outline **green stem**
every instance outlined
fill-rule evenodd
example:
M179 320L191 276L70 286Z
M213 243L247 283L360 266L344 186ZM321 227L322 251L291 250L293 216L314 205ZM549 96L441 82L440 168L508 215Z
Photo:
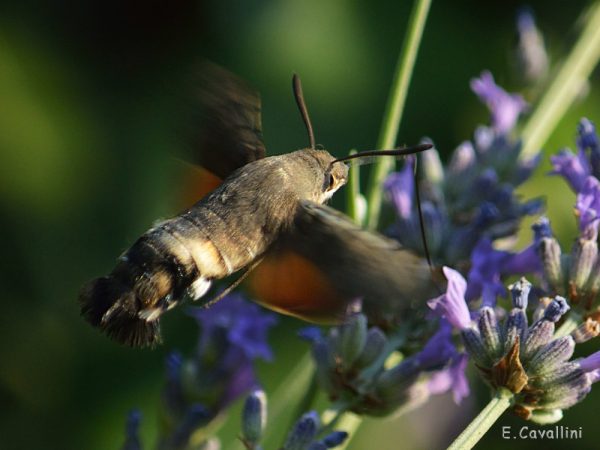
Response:
M488 404L457 438L448 448L448 450L467 450L473 448L477 443L503 413L512 404L513 394L506 389L500 388L492 399Z
M349 172L348 179L346 213L355 223L362 225L364 217L362 217L360 202L360 166L352 161ZM352 155L357 153L356 150L351 150L349 154Z
M309 411L312 407L318 392L318 383L316 373L316 371L313 371L309 386L305 394L301 399L295 409L290 419L290 423L287 429L291 430L293 426L296 422L301 416L303 414Z
M362 422L361 417L354 414L355 413L345 412L338 422L338 429L344 431L348 433L348 437L341 446L335 448L339 450L345 450L351 441L351 440L355 435Z
M314 368L310 353L307 351L297 364L290 370L288 375L279 385L271 397L269 404L269 417L277 418L286 422L290 405L298 404L305 394L314 373ZM269 432L264 440L264 448L275 448L275 442L281 442L284 438L286 432L289 431L281 427L269 427ZM222 447L227 449L236 447L230 445ZM294 419L290 415L290 420Z
M591 7L586 16L584 28L575 46L562 64L556 76L537 106L533 114L522 131L523 145L520 156L520 160L526 160L537 154L567 110L577 98L600 58L600 2L595 2Z
M323 415L324 421L326 417L329 416L327 423L323 426L319 432L320 436L325 436L332 432L342 418L348 411L347 405L342 405L332 410L327 410Z
M567 317L555 333L554 337L555 339L569 335L573 331L577 328L582 321L582 316L577 312L571 311Z
M395 146L408 90L430 5L432 0L417 0L412 10L408 25L408 31L396 68L393 82L377 144L378 149L391 149ZM367 224L368 228L373 229L377 227L381 208L382 196L381 187L384 180L394 166L394 157L380 157L375 164L369 186L367 198L368 210Z

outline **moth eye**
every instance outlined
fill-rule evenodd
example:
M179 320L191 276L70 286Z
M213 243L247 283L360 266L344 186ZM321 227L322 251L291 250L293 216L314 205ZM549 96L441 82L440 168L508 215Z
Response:
M335 179L333 175L331 173L329 176L329 189L332 189L334 187Z

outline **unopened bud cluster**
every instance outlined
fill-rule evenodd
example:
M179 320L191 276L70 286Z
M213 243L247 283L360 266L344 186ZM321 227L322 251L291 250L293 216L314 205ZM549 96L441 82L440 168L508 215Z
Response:
M554 237L547 218L543 217L532 226L535 233L536 249L541 262L544 286L547 291L567 298L572 306L582 314L600 317L597 313L597 299L600 288L600 258L598 258L598 245L596 236L587 236L583 234L576 238L570 253L563 253L558 240Z
M559 296L543 299L534 315L534 322L529 325L526 311L531 284L523 279L510 287L513 305L512 309L501 322L496 312L492 307L482 307L476 320L460 331L467 351L488 384L495 388L505 388L516 394L513 409L522 418L544 423L556 421L562 417L562 410L570 407L582 400L591 389L592 384L596 379L595 367L584 367L577 361L571 360L577 342L582 342L598 335L598 324L588 322L569 335L561 336L556 331L556 324L569 309L566 299Z
M383 416L420 399L414 398L417 392L427 397L428 393L416 388L417 382L429 371L443 368L455 355L455 350L445 338L450 336L444 332L436 334L421 351L388 367L390 356L399 345L393 337L389 337L376 327L368 327L366 317L361 314L356 314L343 325L331 329L326 337L313 331L304 335L312 340L312 352L316 367L319 384L329 396L330 400L346 406L348 410L361 414L376 416Z
M338 431L326 432L321 425L320 417L314 410L303 415L293 426L288 435L281 450L327 450L341 445L348 436L346 432ZM267 423L267 403L265 393L259 390L253 392L248 396L244 405L242 420L242 442L247 450L262 450L260 443L263 437Z

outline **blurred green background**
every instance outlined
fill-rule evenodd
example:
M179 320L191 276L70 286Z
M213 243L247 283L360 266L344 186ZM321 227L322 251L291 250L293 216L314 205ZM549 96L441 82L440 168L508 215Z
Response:
M0 208L2 232L0 346L0 449L116 449L122 442L126 412L137 406L145 413L141 432L148 445L154 436L164 357L171 348L191 352L198 334L194 322L179 311L167 315L164 324L165 345L153 351L122 348L92 329L80 318L76 297L82 282L111 270L115 257L156 219L174 214L181 205L183 164L176 158L184 154L176 126L184 120L186 101L181 81L199 58L208 58L244 77L262 93L264 134L269 153L282 153L305 146L306 136L290 90L291 72L301 74L318 141L336 154L374 147L392 74L412 3L407 1L373 0L368 2L328 0L173 2L160 1L42 2L4 0L0 5ZM399 142L415 143L424 135L430 136L444 155L470 136L478 123L487 123L487 113L468 88L469 79L490 68L501 86L518 88L511 60L515 29L514 19L521 2L433 2L406 107ZM458 408L444 395L412 414L397 419L367 420L349 448L354 449L427 449L443 447L487 401L487 390L475 378L472 384L475 395ZM530 1L554 63L567 51L576 35L576 21L586 2ZM260 376L268 392L275 390L294 367L305 347L292 332L303 324L283 317L271 338L276 356L274 363L260 365ZM584 402L568 411L562 424L583 429L582 441L510 441L512 448L596 448L600 434L595 413L600 394L597 388ZM567 246L574 236L573 197L561 180L544 178L544 171L523 189L524 195L548 195L550 218ZM575 125L582 114L600 122L600 86L595 76L588 94L566 116L545 147L549 153L574 144ZM515 417L503 417L482 441L481 448L503 448L500 426L522 424ZM235 411L224 432L233 438L239 419ZM271 427L281 428L285 422L271 419Z

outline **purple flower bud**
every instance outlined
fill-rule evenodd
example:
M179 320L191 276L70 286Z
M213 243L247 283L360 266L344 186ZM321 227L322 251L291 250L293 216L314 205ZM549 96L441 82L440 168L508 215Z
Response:
M343 431L335 431L324 437L323 442L327 448L332 448L336 447L340 445L345 441L348 436L348 433Z
M122 450L141 450L142 448L141 442L139 436L139 427L141 420L142 416L140 411L136 409L129 412L127 419L126 426L126 437L125 442L122 447Z
M505 323L504 338L504 353L506 354L513 346L517 341L518 337L520 344L524 341L527 331L528 326L526 313L525 313L524 309L514 308L510 313Z
M487 193L494 190L498 183L498 176L496 172L493 168L487 168L479 175L475 181L475 190L474 194L478 195L482 193Z
M175 416L180 416L187 407L187 402L183 395L182 378L183 359L180 353L176 352L172 352L165 358L166 376L166 381L163 393L163 400L165 404L166 412Z
M571 379L573 374L577 372L582 372L577 362L567 362L554 370L539 375L538 380L538 384L546 386L553 386L560 385L563 381Z
M435 312L449 321L452 325L460 330L467 328L471 322L470 314L467 307L464 297L466 290L466 282L460 273L448 267L444 267L443 271L448 281L446 294L434 299L428 301L428 306Z
M523 8L519 10L517 18L517 29L519 33L529 32L532 28L535 28L535 21L532 12L529 8Z
M320 385L326 392L331 393L335 390L335 386L331 378L331 370L335 365L334 356L328 344L325 340L321 340L314 343L312 347L312 354L316 367L316 374Z
M578 361L580 368L585 372L591 372L600 369L600 351L595 353L583 359Z
M564 278L561 257L562 253L560 245L557 240L553 237L548 218L542 217L532 227L535 234L535 241L534 245L541 262L544 277L554 292L563 293L564 285Z
M548 68L548 59L544 44L543 37L536 27L533 16L530 11L524 9L518 14L517 21L518 38L517 55L517 60L522 75L525 80L529 82L534 82L544 77Z
M421 163L425 179L429 182L436 185L440 184L444 179L444 169L442 165L438 151L434 148L433 148L421 154ZM423 139L420 144L432 144L431 139Z
M481 296L485 286L496 295L504 295L504 288L500 280L501 275L507 275L532 272L537 271L539 267L539 259L536 255L536 251L534 246L530 246L519 253L511 253L494 249L489 238L485 237L481 238L473 250L471 257L472 265L468 275L468 288L466 294L466 298L470 301L475 300Z
M384 333L378 327L371 327L368 331L364 347L361 353L355 363L355 367L362 368L367 367L376 361L380 356L386 345L387 339Z
M598 248L595 238L594 240L590 240L582 238L577 238L572 248L570 262L571 260L571 266L569 272L570 276L569 277L570 286L576 287L579 294L582 294L594 267L598 256Z
M468 381L465 371L469 358L465 353L459 355L450 367L434 373L428 380L428 387L430 394L440 394L452 390L454 402L458 405L463 399L468 396L470 392Z
M239 294L230 294L209 309L203 308L189 308L189 314L195 318L200 324L202 331L201 341L204 346L214 335L224 331L227 342L244 353L246 357L252 359L261 358L267 360L272 360L272 353L267 341L267 332L277 321L276 317L272 314L267 313L258 306L247 301Z
M477 214L473 222L474 229L484 229L490 225L493 221L497 220L500 215L500 212L497 207L493 204L489 202L483 202L480 206Z
M583 183L581 190L577 195L576 208L579 219L579 227L583 237L591 240L595 240L597 236L600 216L600 181L594 177L588 176Z
M472 359L478 364L482 366L487 366L491 364L492 360L488 354L478 328L466 328L461 331L461 335L467 352Z
M458 353L452 341L452 328L447 322L442 321L438 330L427 342L421 351L411 358L417 361L421 369L426 370L430 370L446 364L451 358Z
M542 318L534 323L529 330L525 342L522 346L521 359L523 362L527 361L542 347L552 340L555 329L554 322Z
M505 275L521 274L524 273L537 272L541 269L540 262L535 245L530 245L520 252L516 253L511 253L507 252L500 268L501 273Z
M535 169L537 169L542 159L542 154L541 152L527 160L517 161L517 169L515 174L512 179L515 186L518 186L528 179L529 179Z
M535 240L541 240L542 238L553 237L553 233L550 226L550 222L548 218L542 215L532 226L534 232Z
M550 303L546 309L544 313L544 319L551 322L557 322L570 308L565 298L560 296L556 296Z
M598 136L597 137L595 126L592 121L586 118L582 118L579 123L577 127L578 136L576 141L578 149L581 151L585 151L587 149L598 150L599 145Z
M589 392L591 388L590 382L586 373L578 369L575 369L556 379L555 383L551 385L546 385L543 394L539 400L539 406L549 409L567 409L582 400Z
M448 169L451 174L458 177L465 176L465 173L473 167L476 161L475 151L470 141L465 141L456 148L452 154L449 164Z
M314 326L308 326L301 328L298 332L298 336L302 339L311 343L314 343L323 339L323 336L321 328Z
M589 159L592 170L592 174L597 178L600 177L600 150L597 136L594 124L588 118L582 118L578 126L578 132L577 145L580 153L584 155L587 149L590 149Z
M295 425L289 434L283 447L284 450L304 450L313 440L317 434L320 424L320 420L318 414L314 411L304 414Z
M512 130L516 124L518 118L522 112L526 109L527 105L523 98L520 95L510 94L495 84L492 74L485 70L479 77L471 80L471 89L477 94L481 101L485 103L491 112L492 120L492 126L498 134L505 134Z
M183 360L182 355L178 352L175 351L168 354L165 360L166 372L166 377L168 381L178 381L180 377Z
M390 174L384 184L384 189L389 197L392 201L400 218L407 220L412 216L412 212L414 191L414 156L407 157L405 165L401 171Z
M511 293L514 307L525 310L527 307L529 294L531 290L532 285L526 278L522 277L519 281L509 286Z
M340 333L336 341L337 345L335 350L343 367L348 368L352 366L362 351L366 342L367 332L367 320L365 315L361 314L355 314L348 319L346 323L339 327Z
M500 332L495 313L493 309L489 307L484 307L480 309L478 325L483 343L487 353L494 359L500 356L503 349L500 338Z
M496 306L497 301L497 297L499 293L493 284L484 284L482 289L481 298L482 299L481 304L482 307L492 307Z
M474 140L476 150L480 154L485 154L493 146L496 134L492 128L484 126L480 126L475 129L473 141Z
M245 442L256 445L262 437L266 425L267 417L267 400L264 391L260 390L256 390L247 397L244 406L242 416L242 431Z
M421 372L420 363L412 357L403 361L394 367L390 369L383 371L378 378L376 384L376 391L382 398L391 399L399 398L405 392L407 388L415 382Z
M552 341L539 350L537 354L528 362L527 369L529 372L538 374L550 371L555 370L557 366L571 358L573 354L575 346L575 342L571 336L566 336Z
M562 176L569 184L573 190L577 193L582 190L584 180L591 174L591 168L586 158L582 154L574 155L569 149L563 149L555 155L550 157L553 169L549 174Z

